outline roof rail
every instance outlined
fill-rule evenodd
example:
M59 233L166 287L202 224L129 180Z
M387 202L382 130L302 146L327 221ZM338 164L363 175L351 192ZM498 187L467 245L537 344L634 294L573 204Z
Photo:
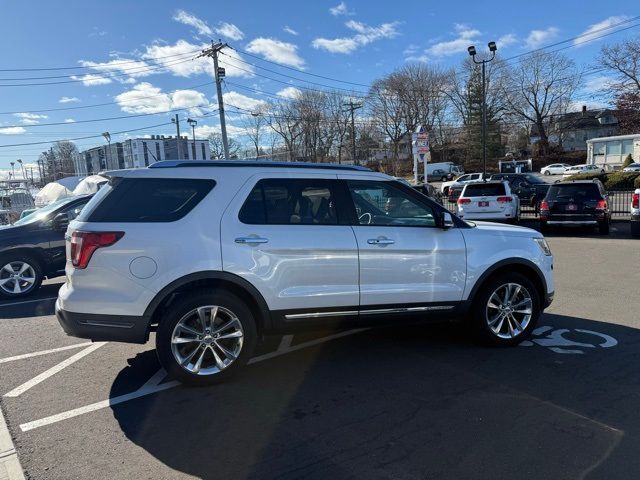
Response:
M368 168L362 166L325 163L295 162L265 161L237 160L232 160L228 161L222 160L163 160L152 164L147 168L171 168L194 167L230 167L234 168L241 167L256 167L279 168L323 169L330 170L367 171L372 171Z

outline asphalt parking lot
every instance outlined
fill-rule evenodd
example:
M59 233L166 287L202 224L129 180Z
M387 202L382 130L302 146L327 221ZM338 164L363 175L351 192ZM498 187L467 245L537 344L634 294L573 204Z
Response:
M185 388L163 377L151 343L146 345L92 344L64 335L52 313L59 279L50 280L37 296L24 303L0 302L0 403L26 477L34 479L314 478L420 479L441 478L506 478L603 479L640 477L640 296L640 241L629 239L628 223L613 223L612 234L606 237L578 230L554 231L547 237L555 255L556 298L539 323L532 340L512 349L491 349L478 346L456 325L409 326L341 332L326 332L267 338L254 360L235 381L208 388Z

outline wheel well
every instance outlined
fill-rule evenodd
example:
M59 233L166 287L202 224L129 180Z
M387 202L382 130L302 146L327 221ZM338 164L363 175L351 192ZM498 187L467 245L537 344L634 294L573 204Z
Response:
M47 267L44 256L37 248L12 248L14 249L7 250L0 252L0 258L4 258L6 256L25 255L34 258L38 263L44 274L47 274L44 271Z
M539 295L540 301L544 306L546 292L543 281L538 272L533 268L525 264L512 263L514 264L507 264L499 267L489 273L486 277L482 279L478 286L474 290L472 294L471 300L474 301L477 294L480 290L482 286L492 279L499 275L506 273L512 273L514 272L519 273L528 278L534 285Z
M231 281L225 279L205 278L191 281L181 285L165 295L158 305L154 309L150 319L150 327L157 326L161 320L162 312L178 298L183 295L198 289L206 288L220 290L225 290L234 294L244 301L249 308L256 322L256 326L259 336L266 327L266 322L268 321L267 314L260 306L252 294L241 286Z

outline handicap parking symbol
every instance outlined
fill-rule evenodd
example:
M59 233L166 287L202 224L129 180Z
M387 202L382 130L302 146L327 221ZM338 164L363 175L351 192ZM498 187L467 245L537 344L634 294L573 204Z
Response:
M531 340L522 341L519 346L528 347L536 345L547 348L556 353L563 354L583 354L587 349L610 348L615 346L619 343L615 338L603 333L590 330L580 329L568 329L562 328L556 329L550 326L543 326L533 330ZM571 334L574 332L592 337L594 343L579 342L571 339Z

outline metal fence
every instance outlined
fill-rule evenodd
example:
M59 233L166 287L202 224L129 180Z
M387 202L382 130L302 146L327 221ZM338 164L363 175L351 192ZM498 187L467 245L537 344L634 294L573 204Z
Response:
M624 218L630 216L630 206L634 190L616 190L608 192L609 196L609 202L613 219L614 218ZM538 212L535 207L521 205L521 218L538 218ZM447 197L442 197L442 205L449 210L455 213L456 209L456 201L452 201Z

